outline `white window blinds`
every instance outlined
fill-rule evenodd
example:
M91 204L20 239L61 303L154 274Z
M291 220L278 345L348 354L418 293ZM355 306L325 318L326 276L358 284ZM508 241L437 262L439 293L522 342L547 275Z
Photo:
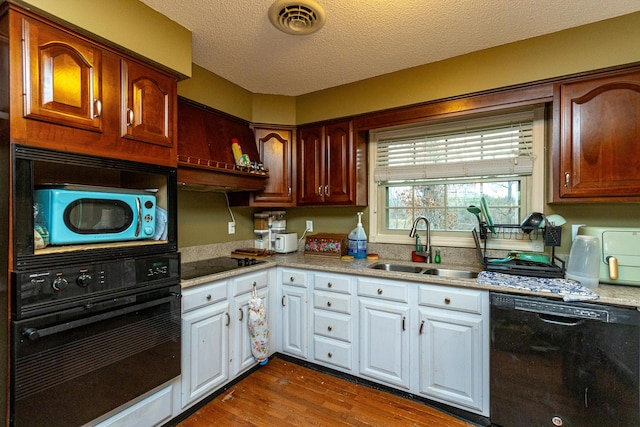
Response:
M449 124L445 123L413 126L375 131L371 133L372 141L376 142L376 159L373 179L378 182L513 175L531 175L533 168L533 112L525 112L502 115L498 117L474 119Z

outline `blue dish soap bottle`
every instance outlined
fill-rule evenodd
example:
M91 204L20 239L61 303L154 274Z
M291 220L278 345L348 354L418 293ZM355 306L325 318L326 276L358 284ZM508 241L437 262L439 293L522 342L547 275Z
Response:
M363 229L361 218L364 212L358 212L358 222L356 227L351 232L348 237L348 255L350 255L357 259L362 259L366 258L367 248L367 237L364 228Z

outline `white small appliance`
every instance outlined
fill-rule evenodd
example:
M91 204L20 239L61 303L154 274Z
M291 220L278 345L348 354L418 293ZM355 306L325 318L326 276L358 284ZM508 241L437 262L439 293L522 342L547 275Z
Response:
M593 227L589 226L579 228L578 234L583 235L595 236L600 240L601 248L599 263L599 279L600 283L616 284L640 286L640 228L626 227Z
M297 233L293 232L286 233L275 233L275 253L289 253L297 251L298 247L298 237Z

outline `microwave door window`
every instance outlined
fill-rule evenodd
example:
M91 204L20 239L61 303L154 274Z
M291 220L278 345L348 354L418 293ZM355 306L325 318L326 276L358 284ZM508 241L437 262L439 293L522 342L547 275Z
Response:
M69 229L76 233L83 234L90 234L119 233L129 228L133 222L134 218L134 214L129 205L117 200L83 198L71 203L65 211L64 220Z

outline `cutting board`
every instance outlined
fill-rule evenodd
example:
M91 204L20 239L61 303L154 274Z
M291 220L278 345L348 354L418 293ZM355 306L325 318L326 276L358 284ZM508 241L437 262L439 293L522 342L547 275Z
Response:
M264 249L246 248L239 248L231 252L231 257L236 258L253 258L258 259L267 257L273 255L274 251Z

